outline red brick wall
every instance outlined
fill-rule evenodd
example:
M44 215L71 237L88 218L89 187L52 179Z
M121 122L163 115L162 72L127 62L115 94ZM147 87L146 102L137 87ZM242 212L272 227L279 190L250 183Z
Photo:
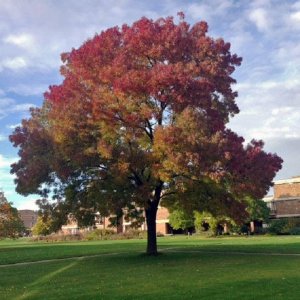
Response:
M167 209L163 207L159 207L157 213L157 220L162 220L169 219L169 213L168 209Z
M276 211L276 215L295 215L299 214L300 216L300 200L296 200L297 199L293 200L275 200L274 203Z
M157 234L159 233L164 234L164 235L168 233L167 230L167 224L165 223L157 223L156 226Z
M296 197L300 197L300 183L294 183L288 184L290 183L286 183L284 184L280 184L274 185L274 198L281 198Z

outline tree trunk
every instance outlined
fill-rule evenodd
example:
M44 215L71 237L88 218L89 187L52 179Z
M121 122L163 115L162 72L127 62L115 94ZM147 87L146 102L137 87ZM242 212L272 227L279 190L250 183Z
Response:
M151 202L145 211L146 213L147 233L147 253L148 255L152 255L154 256L158 254L157 250L157 246L156 227L156 219L157 209L158 205L156 203L152 202Z

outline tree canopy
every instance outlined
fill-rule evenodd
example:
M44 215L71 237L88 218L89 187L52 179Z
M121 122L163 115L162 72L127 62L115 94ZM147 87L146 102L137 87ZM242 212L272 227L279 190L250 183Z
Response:
M209 211L213 214L227 215L235 219L241 219L246 215L244 197L260 198L266 193L276 173L281 167L282 160L276 155L263 151L263 142L254 140L244 146L244 139L226 127L229 119L239 112L236 102L237 92L232 89L235 80L232 76L236 66L240 66L241 58L230 52L230 44L221 39L213 39L207 35L207 22L200 22L189 25L181 12L177 24L171 16L153 21L144 17L130 25L110 28L88 40L80 47L62 55L62 65L60 71L64 79L62 84L51 86L45 94L43 106L32 110L30 118L23 121L10 137L12 143L19 148L20 161L12 165L12 173L16 174L17 191L22 194L39 193L44 197L51 191L58 203L63 203L84 223L94 222L91 215L97 211L104 215L135 214L140 207L145 210L148 232L147 253L157 254L155 221L158 204L181 207L187 210Z

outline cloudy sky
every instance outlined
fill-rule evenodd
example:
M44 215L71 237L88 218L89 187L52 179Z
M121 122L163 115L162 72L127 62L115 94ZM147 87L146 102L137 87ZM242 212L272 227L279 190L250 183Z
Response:
M253 138L265 140L267 150L279 154L284 160L283 168L275 179L283 179L300 174L300 56L300 1L276 0L247 1L221 0L194 1L182 0L118 0L114 1L98 0L0 0L0 186L9 200L18 208L33 208L36 196L23 197L15 193L13 179L9 172L10 164L17 160L17 150L12 147L8 141L8 136L24 117L28 116L28 108L41 105L43 99L42 95L49 85L62 82L58 71L60 64L60 53L69 51L73 47L79 47L85 40L104 29L125 23L129 24L143 16L155 18L173 15L180 11L184 11L187 21L193 23L204 19L209 25L209 34L214 37L222 37L232 45L232 51L243 57L243 64L234 74L237 81L236 90L240 93L237 102L242 112L232 119L229 126L249 141Z

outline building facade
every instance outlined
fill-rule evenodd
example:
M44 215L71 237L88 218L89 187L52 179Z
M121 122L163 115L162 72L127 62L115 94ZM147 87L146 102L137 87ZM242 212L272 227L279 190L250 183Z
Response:
M62 233L67 234L74 234L78 233L83 230L88 231L96 228L99 229L108 229L113 230L118 233L124 233L131 229L131 221L126 221L123 217L120 221L120 224L116 227L112 227L108 217L102 217L99 213L95 215L95 225L91 227L87 227L83 229L80 229L77 222L75 218L74 219L70 213L67 224L63 225L61 229ZM159 207L157 213L157 217L156 221L157 225L157 233L164 235L172 233L172 229L169 223L169 211L163 207ZM138 229L141 230L147 230L146 222L143 222Z
M275 219L291 217L300 217L300 175L286 180L279 180L274 182L274 196L268 196L263 199L267 204L270 209L270 218ZM170 214L167 208L159 206L157 213L156 226L157 224L157 234L167 235L173 233L173 230L169 223L169 216ZM121 220L119 227L111 227L110 222L108 217L101 217L100 214L96 214L95 219L95 227L101 229L111 229L119 233L125 232L131 229L131 222L124 219ZM70 216L68 223L62 227L62 233L74 234L78 233L80 229L75 219ZM254 222L250 222L250 231L255 232L255 226ZM147 230L146 222L144 222L139 229L142 230ZM227 232L227 228L226 224L223 224L224 228L223 227L224 232ZM90 227L83 230L91 230L94 228Z
M30 210L18 210L19 215L24 224L24 225L27 229L31 229L36 223L37 221L38 213L36 211Z
M296 217L300 217L300 176L299 176L284 180L279 180L274 182L274 196L268 196L263 199L267 204L271 211L270 218L276 219L281 218Z

